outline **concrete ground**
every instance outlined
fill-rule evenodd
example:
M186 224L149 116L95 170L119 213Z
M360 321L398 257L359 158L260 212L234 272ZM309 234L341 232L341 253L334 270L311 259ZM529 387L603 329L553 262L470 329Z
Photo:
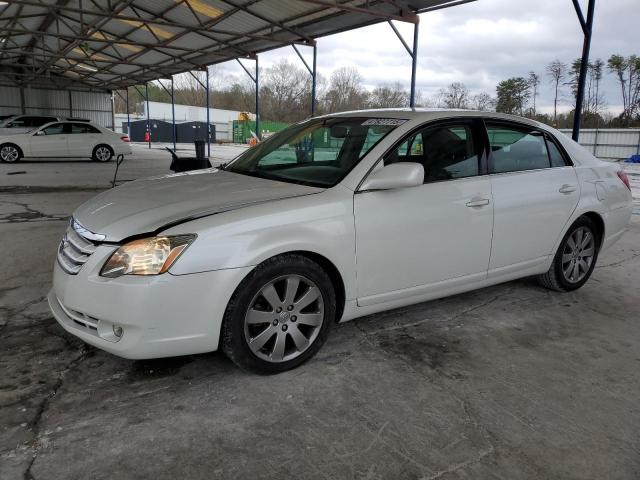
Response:
M602 256L591 280L580 290L566 295L547 291L528 279L364 318L337 326L318 356L296 370L265 378L240 371L220 353L150 361L126 361L87 346L62 330L49 315L45 300L57 247L72 209L104 187L110 165L60 163L0 165L0 239L3 247L0 277L0 479L260 479L283 478L306 479L640 479L640 217L636 214L626 236ZM168 158L136 148L137 153L123 171L123 178L166 171ZM23 169L26 174L6 175Z

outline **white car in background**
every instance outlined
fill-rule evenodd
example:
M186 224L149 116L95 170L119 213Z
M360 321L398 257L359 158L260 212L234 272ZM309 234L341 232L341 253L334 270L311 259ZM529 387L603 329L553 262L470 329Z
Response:
M376 110L336 114L311 119L279 132L222 168L136 180L98 195L76 210L58 252L48 304L62 328L93 345L126 358L138 359L200 353L221 348L239 366L257 372L270 373L290 369L309 359L322 346L333 323L528 276L537 276L545 287L558 291L576 290L590 278L600 252L621 237L631 217L631 195L628 180L618 166L600 161L560 132L532 120L500 114L468 111Z
M60 117L48 115L39 115L23 114L21 115L8 115L0 118L0 135L7 135L27 132L51 122L58 121L79 121L88 122L88 120L66 117Z
M15 162L23 158L75 158L92 159L102 162L109 162L114 156L131 154L131 148L128 135L119 134L93 123L82 121L55 121L33 129L28 132L8 135L0 135L0 159L4 162Z

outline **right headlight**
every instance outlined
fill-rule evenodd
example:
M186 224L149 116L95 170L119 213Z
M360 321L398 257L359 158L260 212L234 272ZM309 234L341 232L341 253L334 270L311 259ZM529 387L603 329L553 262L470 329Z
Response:
M134 240L119 247L109 258L101 270L100 276L111 278L115 278L125 275L158 275L167 271L197 236L194 234L171 236L158 236Z

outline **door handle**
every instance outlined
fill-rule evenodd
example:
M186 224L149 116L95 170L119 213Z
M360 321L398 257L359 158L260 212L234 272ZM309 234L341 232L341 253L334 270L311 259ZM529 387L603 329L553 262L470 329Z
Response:
M577 187L575 185L565 184L560 187L559 192L565 194L569 194L576 191L577 189Z
M490 203L489 199L483 198L476 198L466 203L467 208L468 207L482 207L487 205Z

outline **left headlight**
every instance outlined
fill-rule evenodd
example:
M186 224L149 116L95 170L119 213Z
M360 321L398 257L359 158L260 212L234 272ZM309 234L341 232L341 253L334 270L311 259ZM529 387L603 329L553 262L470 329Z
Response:
M109 258L101 270L100 276L114 278L124 275L156 275L166 272L196 237L195 233L175 236L158 236L134 240L119 247Z

